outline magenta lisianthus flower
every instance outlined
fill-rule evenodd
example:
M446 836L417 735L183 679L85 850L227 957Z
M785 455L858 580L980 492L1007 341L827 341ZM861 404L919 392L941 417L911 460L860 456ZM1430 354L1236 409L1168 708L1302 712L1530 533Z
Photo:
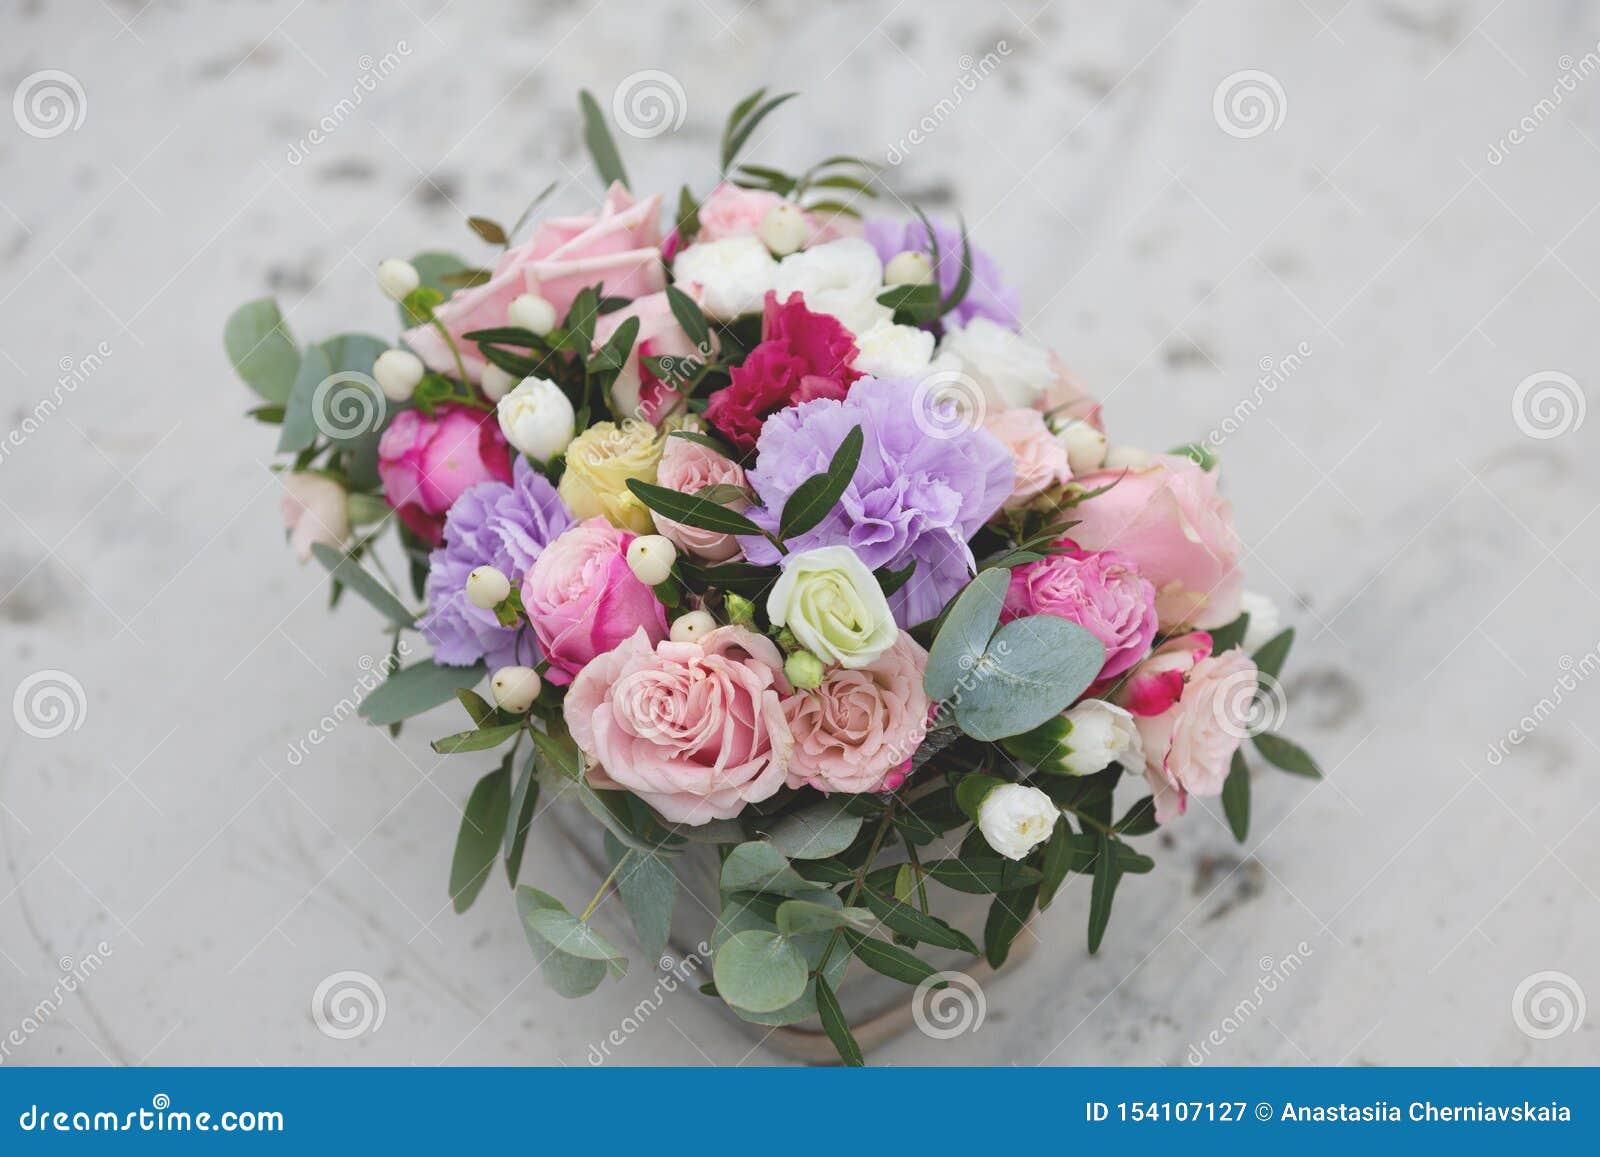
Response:
M437 546L442 542L446 511L469 489L487 481L509 482L512 477L511 455L493 414L462 406L441 406L432 417L417 410L406 410L396 415L378 443L378 471L386 499L404 524L429 546Z
M987 318L1012 330L1019 329L1020 298L1014 288L1004 283L997 263L974 245L971 249L972 278L966 296L947 317L951 324L964 325L976 317ZM911 251L933 255L927 230L920 221L907 224L885 220L867 222L865 234L885 264L900 252ZM962 244L960 229L935 223L934 230L940 253L937 275L942 292L947 295L952 292L961 273Z
M1148 653L1158 627L1153 583L1141 576L1132 558L1117 551L1082 551L1068 540L1059 542L1068 550L1013 568L1002 614L1005 621L1028 615L1048 614L1074 622L1101 640L1107 655L1096 681L1114 678L1130 668Z

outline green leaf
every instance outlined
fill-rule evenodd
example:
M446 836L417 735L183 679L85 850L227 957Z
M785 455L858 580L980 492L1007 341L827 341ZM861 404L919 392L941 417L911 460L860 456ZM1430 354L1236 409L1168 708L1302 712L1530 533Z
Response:
M629 317L622 322L604 346L589 359L589 366L592 371L602 371L619 370L626 364L628 356L632 349L640 328L640 321L638 317Z
M317 416L314 411L317 388L334 372L325 352L318 346L313 345L305 351L289 394L277 449L279 453L296 454L312 446L316 441L318 430Z
M682 330L698 350L707 351L711 350L709 325L700 307L685 293L674 285L668 285L665 290L668 303L675 319Z
M1004 965L1016 936L1020 933L1032 911L1038 895L1038 885L997 895L990 907L985 927L984 940L985 958L991 966L997 969Z
M467 219L467 226L479 237L490 244L504 246L508 243L508 236L504 228L493 220L479 216L472 216Z
M1146 834L1153 831L1158 827L1154 796L1146 796L1137 801L1117 823L1115 827L1118 833L1125 836L1136 836Z
M539 907L524 916L526 926L559 951L584 959L609 962L626 962L624 955L586 922L560 908Z
M1251 786L1249 770L1242 749L1236 749L1232 757L1230 771L1225 780L1222 792L1222 804L1230 829L1238 842L1244 843L1248 835L1251 801Z
M892 570L887 567L880 567L874 573L885 597L890 597L903 588L912 576L916 568L916 560L914 559L905 566L897 570Z
M599 105L587 90L582 90L579 95L585 142L603 184L609 187L612 183L620 183L626 188L629 184L626 173L615 143Z
M509 883L516 887L532 820L536 812L540 789L536 768L537 750L531 751L520 775L516 780L512 792L502 844L505 868Z
M761 528L743 515L714 503L631 477L627 482L629 490L650 509L684 525L735 535L763 535Z
M825 979L819 977L816 982L816 998L819 1018L824 1029L844 1065L851 1067L860 1067L864 1065L862 1050L850 1031L847 1019L834 992Z
M948 700L954 697L976 661L984 652L997 627L1009 582L1009 571L997 569L983 572L960 593L947 613L930 650L924 677L925 692L936 701Z
M997 631L985 651L973 661L970 684L956 701L955 719L965 733L975 739L993 741L1031 730L1063 712L1095 679L1104 662L1104 646L1096 636L1075 623L1050 615L1033 615L1012 620ZM1006 570L985 573L1008 575Z
M616 877L618 891L639 939L643 955L652 960L659 959L666 949L679 890L679 879L664 858L657 853L625 848L608 832L605 840L613 863L618 865Z
M801 998L805 993L809 972L805 959L792 940L773 931L751 929L735 933L718 948L714 958L713 975L718 993L726 1003L739 1009L757 1013L774 1012Z
M415 617L396 596L362 568L356 559L327 544L317 543L312 546L313 556L329 570L333 581L351 589L397 626L412 628L415 624Z
M437 296L441 302L450 298L457 288L448 281L451 276L469 269L468 264L456 255L441 251L426 251L411 258L411 263L419 274L419 291L429 291ZM416 325L419 319L409 314L404 303L397 303L401 326L408 327Z
M864 442L863 430L858 424L846 434L825 472L811 476L797 486L785 503L780 519L779 536L786 540L802 534L816 526L833 509L853 478L858 465Z
M1088 951L1092 954L1097 952L1109 921L1115 889L1120 878L1120 873L1111 840L1103 834L1096 834L1094 838L1096 846L1088 923Z
M924 867L927 875L953 889L970 894L987 894L1010 890L1038 883L1043 877L1037 868L996 857L981 859L965 856L931 862Z
M520 721L461 732L433 741L431 746L435 752L442 755L465 753L491 749L500 745L513 737L525 727L524 723Z
M1283 736L1271 733L1262 733L1253 737L1254 744L1261 756L1274 766L1290 773L1316 779L1322 778L1323 773L1313 757L1297 744Z
M1072 871L1077 857L1073 842L1075 835L1064 818L1057 823L1045 848L1042 863L1042 876L1038 898L1038 905L1041 911L1047 909L1067 874Z
M1212 639L1212 654L1220 654L1240 645L1248 629L1249 613L1243 612L1230 623L1210 632Z
M396 671L381 685L369 694L359 706L358 713L374 725L387 726L415 716L451 700L457 689L474 686L484 677L486 670L482 663L467 667L446 666L424 660L416 664Z
M1220 461L1214 451L1203 443L1192 442L1183 444L1172 449L1169 453L1175 456L1187 457L1202 469L1209 472L1215 469Z
M881 974L915 987L937 973L934 968L909 951L847 928L842 934L852 953L868 967ZM930 987L939 988L946 987L947 982L942 981Z
M1261 646L1254 654L1252 658L1258 670L1271 678L1277 678L1293 642L1294 628L1290 627L1280 632Z
M798 94L792 92L779 95L751 109L742 104L735 109L736 120L732 116L724 136L721 160L721 169L724 174L732 167L734 161L756 127L772 112ZM746 115L739 116L742 109ZM760 100L760 92L755 99Z
M892 930L919 942L979 955L978 948L969 937L937 917L923 913L919 909L884 896L869 888L863 890L862 897L867 906Z
M467 689L458 689L455 694L457 699L468 713L476 727L482 727L495 716L497 710L475 692Z
M983 774L970 774L963 777L956 786L955 797L958 808L972 821L977 822L981 804L990 791L1006 782L998 778Z
M814 890L814 886L797 874L773 844L765 841L750 841L737 846L729 853L722 866L719 885L723 892L747 891L792 894L796 892Z
M274 299L262 298L239 306L226 320L224 330L225 350L236 371L249 387L269 403L286 404L298 373L301 357Z
M960 266L958 277L949 295L941 302L940 311L941 315L948 313L957 307L966 297L972 281L973 273L971 249L965 222L959 221L961 245ZM933 236L932 226L928 225L930 240Z
M455 912L464 912L471 906L487 879L499 853L510 801L509 757L502 765L479 780L470 795L463 814L451 866L449 888Z
M558 994L569 999L585 995L594 990L604 978L608 970L607 962L587 959L559 951L535 929L530 921L531 915L544 910L566 911L560 902L548 894L527 886L519 886L516 891L516 902L526 939L538 958L542 976Z
M788 936L796 936L845 927L853 922L861 923L870 921L871 913L861 909L852 908L846 909L806 900L789 899L777 905L774 921L779 931Z
M836 801L828 801L787 815L773 825L767 835L774 848L783 855L792 859L807 860L823 859L844 851L855 839L863 822L862 817L850 814Z
M546 765L566 779L580 782L583 772L583 757L575 742L562 728L550 734L530 728L530 736Z

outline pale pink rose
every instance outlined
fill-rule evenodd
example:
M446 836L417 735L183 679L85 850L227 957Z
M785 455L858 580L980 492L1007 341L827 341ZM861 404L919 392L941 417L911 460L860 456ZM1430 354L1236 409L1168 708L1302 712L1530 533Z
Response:
M1068 369L1060 357L1052 351L1049 359L1055 377L1035 402L1036 408L1051 415L1059 422L1074 420L1085 421L1104 433L1100 403L1077 375Z
M1011 495L1003 505L1008 509L1021 507L1054 485L1070 480L1071 474L1066 447L1052 435L1039 411L1025 408L1014 408L991 414L984 423L985 428L1003 443L1012 454L1016 467L1015 479Z
M506 325L509 304L519 295L533 292L553 304L558 318L564 318L581 289L601 283L605 295L634 298L662 290L666 277L660 255L660 195L638 202L619 184L612 184L598 214L545 220L527 241L504 252L487 283L459 291L434 312L455 342L470 380L477 381L486 362L475 343L462 340L463 333ZM433 325L422 325L404 332L403 339L433 371L453 376L458 371L449 345Z
M798 691L784 701L783 710L794 738L794 752L788 775L789 787L809 786L825 792L860 793L887 790L905 780L906 764L926 734L931 703L923 689L923 674L928 654L903 630L894 644L876 660L863 668L836 668L814 691Z
M657 484L684 494L694 494L709 486L722 485L744 488L748 486L744 469L737 463L703 444L684 438L668 436L657 471ZM681 549L707 562L720 563L741 557L740 547L736 536L684 525L654 513L653 518L659 532L671 540ZM742 511L750 505L749 500L737 500L726 504L731 509Z
M668 821L693 825L735 817L746 805L770 798L784 785L793 743L781 701L792 690L782 672L782 654L769 639L738 626L723 626L696 642L656 642L642 628L613 650L600 655L576 677L564 700L563 711L572 737L591 762L588 779L596 787L625 789L638 795Z
M629 355L612 388L616 408L622 416L634 416L658 425L681 402L683 395L678 385L684 379L662 378L643 365L641 358L672 358L682 362L705 362L715 355L715 350L699 351L674 317L665 293L659 292L640 297L627 306L599 317L595 333L595 349L601 348L627 319L638 317L640 327Z
M735 185L724 183L717 186L698 209L700 229L695 238L696 242L708 242L743 235L757 235L762 220L774 207L788 202L776 193L766 190L745 189ZM836 217L826 221L811 214L803 214L809 230L803 247L835 239L841 235L834 223L841 219Z
M1234 525L1231 505L1219 495L1216 473L1205 471L1185 456L1158 455L1126 471L1102 470L1075 479L1088 490L1116 482L1108 492L1077 505L1072 513L1079 521L1070 533L1081 546L1092 549L1116 549L1134 558L1141 574L1155 584L1158 619L1163 633L1187 627L1215 628L1233 621L1241 611L1244 578L1237 562L1241 547Z
M340 548L350 533L346 491L340 484L322 475L298 472L282 475L283 491L282 510L286 528L290 533L290 543L300 561L305 564L312 556L312 546L318 543Z
M513 472L509 448L493 414L462 405L448 405L437 408L431 417L418 410L403 410L394 417L379 441L377 467L385 498L402 522L428 546L441 545L446 512L471 487L487 481L511 482Z
M649 641L661 641L668 633L665 611L652 589L636 578L626 561L626 550L636 535L612 526L605 518L596 516L569 528L542 550L522 583L522 600L542 653L550 662L546 677L553 685L567 684L598 655L610 651L638 631Z
M1157 631L1154 588L1128 556L1116 551L1081 551L1068 539L1055 544L1071 548L1013 568L1002 614L1006 621L1028 615L1049 614L1081 625L1104 644L1106 656L1096 681L1114 678L1129 669L1147 653Z

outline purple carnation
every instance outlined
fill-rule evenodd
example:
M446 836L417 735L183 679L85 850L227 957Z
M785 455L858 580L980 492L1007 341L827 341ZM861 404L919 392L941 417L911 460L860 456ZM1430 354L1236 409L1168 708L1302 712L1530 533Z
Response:
M493 565L518 584L546 545L575 522L549 481L520 456L515 460L512 483L486 482L467 490L449 509L444 528L444 545L432 553L425 588L428 612L418 625L435 650L434 659L444 665L469 665L486 659L491 669L508 665L533 665L539 656L532 634L501 625L493 610L476 607L464 597L467 577L478 566Z
M1020 299L1015 290L1004 282L997 264L974 245L971 249L972 277L967 295L948 316L953 324L964 326L975 317L985 317L1013 331L1019 330ZM911 251L933 255L927 230L920 221L907 224L885 220L876 220L866 224L865 235L886 264L900 252ZM947 295L953 290L961 270L962 243L960 229L935 223L934 230L940 253L938 277L942 292Z
M968 542L1011 494L1015 468L1008 448L983 429L929 432L917 412L917 385L909 380L861 379L843 400L817 399L769 416L757 444L757 461L747 478L762 503L745 513L762 528L775 531L786 500L805 479L826 469L849 430L861 425L865 439L859 465L839 504L816 527L786 543L792 552L837 544L850 546L869 568L917 566L908 582L889 599L898 624L906 628L933 618L970 579L975 561ZM777 549L765 539L741 538L747 560L762 564L778 562Z

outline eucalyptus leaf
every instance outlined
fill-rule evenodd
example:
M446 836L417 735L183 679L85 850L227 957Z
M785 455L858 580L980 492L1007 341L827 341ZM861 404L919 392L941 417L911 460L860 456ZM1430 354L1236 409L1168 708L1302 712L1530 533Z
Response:
M749 930L735 933L720 946L714 957L713 974L719 995L730 1005L756 1013L777 1011L801 998L805 993L809 971L804 957L791 940L774 931Z
M312 549L313 555L330 573L333 581L351 589L397 626L412 628L415 624L415 617L396 596L362 568L357 560L338 549L323 543L314 543Z
M484 677L486 670L482 663L467 667L446 666L424 660L416 664L396 671L382 684L368 695L359 706L358 713L374 725L387 726L415 716L453 699L457 689L472 687Z
M524 916L526 926L558 950L585 959L611 962L625 961L625 957L589 924L562 909L539 907Z
M751 891L790 894L814 890L815 886L797 874L780 851L771 843L764 841L751 841L739 845L730 852L722 864L719 885L723 892Z
M849 847L859 832L863 821L861 817L848 813L837 802L828 801L785 816L772 827L767 836L776 850L790 859L813 860L834 856Z
M998 625L1009 582L1009 571L996 569L981 573L957 597L945 616L930 650L924 677L925 692L936 701L945 701L953 698L985 650Z
M1065 710L1096 677L1104 662L1105 649L1099 639L1078 624L1048 614L1017 618L999 628L985 652L974 661L970 684L956 700L955 719L965 733L977 740L994 741L1031 730ZM1009 574L1001 570L985 574Z
M537 957L543 978L560 995L570 999L586 995L594 990L604 978L608 969L606 961L587 959L559 951L533 927L529 917L538 912L547 910L566 911L560 902L548 894L527 886L519 886L516 891L516 903L527 941Z
M314 411L317 389L333 372L331 363L322 347L313 345L305 351L289 394L277 449L279 453L295 454L309 448L315 443L318 431L317 416Z
M667 945L679 889L679 880L671 867L660 854L626 848L608 832L606 838L607 851L616 868L617 889L635 930L644 956L652 960L661 958Z
M269 403L286 404L298 373L301 357L274 298L262 298L239 306L226 320L224 328L224 347L236 371L249 387Z

